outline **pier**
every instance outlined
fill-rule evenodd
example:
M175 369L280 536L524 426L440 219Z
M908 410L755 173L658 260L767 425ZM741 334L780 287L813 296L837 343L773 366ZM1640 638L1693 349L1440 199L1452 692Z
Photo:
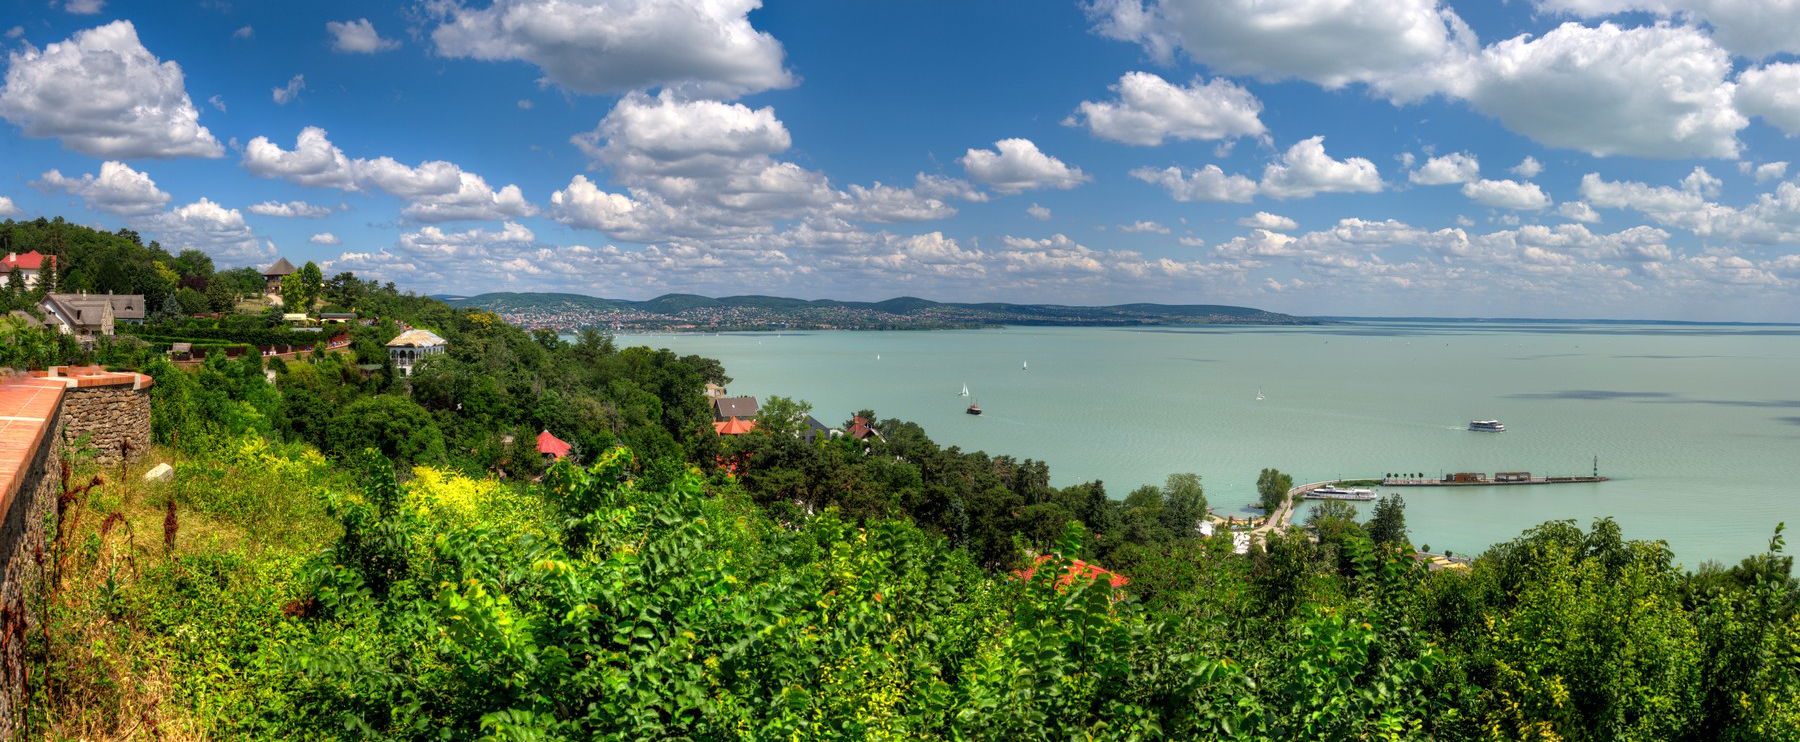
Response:
M1448 475L1440 479L1388 477L1380 480L1379 485L1390 487L1444 487L1467 486L1536 485L1574 483L1591 483L1609 481L1609 477L1597 476L1557 476L1535 477L1525 473L1502 473L1489 477L1483 474L1461 473Z

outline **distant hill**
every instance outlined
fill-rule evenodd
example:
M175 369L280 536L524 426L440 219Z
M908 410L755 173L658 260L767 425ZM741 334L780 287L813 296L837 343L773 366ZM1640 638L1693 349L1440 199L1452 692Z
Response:
M690 294L670 294L643 301L618 300L568 293L492 293L469 297L445 296L437 297L454 305L479 308L495 312L519 324L564 329L591 326L625 329L933 329L1009 324L1040 325L1301 324L1317 324L1316 320L1245 307L1225 305L1172 305L1141 303L1101 306L1039 304L939 302L915 297L898 297L877 302L800 299L759 295L708 297Z

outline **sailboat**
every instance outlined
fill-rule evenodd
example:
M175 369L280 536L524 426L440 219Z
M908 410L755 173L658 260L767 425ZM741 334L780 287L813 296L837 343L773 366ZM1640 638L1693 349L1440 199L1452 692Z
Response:
M964 397L969 397L970 393L966 383L962 385L962 389L959 396Z
M1265 397L1261 389L1259 388L1255 397L1256 401L1264 401Z
M877 354L875 358L877 361L881 360L881 355L879 354Z
M1022 371L1029 371L1029 369L1028 362L1022 362Z

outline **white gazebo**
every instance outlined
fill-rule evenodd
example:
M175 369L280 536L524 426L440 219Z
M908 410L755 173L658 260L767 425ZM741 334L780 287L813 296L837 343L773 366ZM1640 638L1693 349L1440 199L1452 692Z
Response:
M393 362L403 375L410 376L415 365L423 359L443 353L447 348L447 343L443 338L427 330L412 329L406 331L387 343L386 347Z

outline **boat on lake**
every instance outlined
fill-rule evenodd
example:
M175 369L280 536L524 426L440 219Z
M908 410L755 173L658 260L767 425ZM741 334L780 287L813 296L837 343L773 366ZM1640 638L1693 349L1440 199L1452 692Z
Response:
M1022 362L1022 371L1028 371L1029 369L1028 362Z
M1479 432L1504 432L1506 428L1499 420L1474 420L1469 423L1468 430Z
M1259 388L1256 394L1255 399L1257 401L1263 401L1265 398L1263 391Z
M983 414L983 410L978 403L971 403L965 410L966 414L979 416Z
M959 396L964 397L969 397L970 393L966 383L962 387L961 391Z
M1321 500L1370 501L1377 499L1374 490L1359 488L1346 488L1334 486L1325 486L1308 491L1303 495L1304 499Z

